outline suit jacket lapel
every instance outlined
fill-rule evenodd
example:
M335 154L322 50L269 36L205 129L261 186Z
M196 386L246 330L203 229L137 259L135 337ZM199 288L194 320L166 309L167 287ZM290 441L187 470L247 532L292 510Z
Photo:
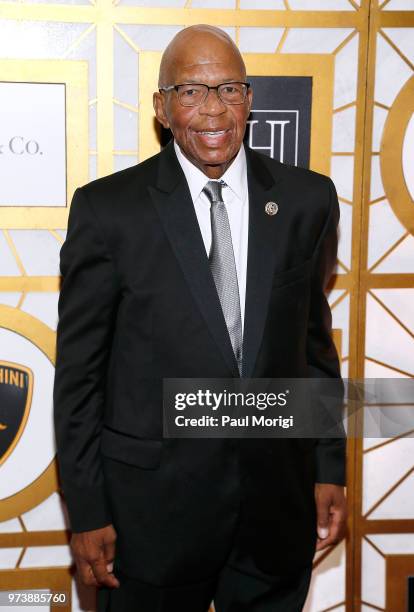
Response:
M203 316L211 333L229 368L232 376L238 376L238 368L212 275L211 274L203 241L190 193L184 174L177 159L171 142L163 151L160 156L159 170L156 186L149 188L151 196L173 250L181 267L197 305Z
M274 178L265 165L260 156L246 148L249 191L249 223L248 254L243 351L243 377L252 377L259 350L261 345L266 320L268 312L275 263L276 247L279 234L282 230L279 214L269 215L265 213L265 206L268 201L279 202L279 177Z

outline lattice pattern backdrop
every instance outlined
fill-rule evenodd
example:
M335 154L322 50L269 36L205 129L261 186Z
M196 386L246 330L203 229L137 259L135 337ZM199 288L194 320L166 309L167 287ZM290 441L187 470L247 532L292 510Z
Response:
M224 28L236 40L253 74L265 56L273 74L285 74L290 65L297 75L305 69L316 78L325 73L327 115L316 114L313 122L311 166L331 173L339 194L341 213L339 260L330 296L335 328L341 330L341 357L344 377L413 377L414 335L413 297L414 247L414 1L408 0L148 0L55 0L51 2L0 2L0 82L33 80L56 83L59 71L74 109L69 118L75 139L68 144L68 198L76 185L136 163L155 151L151 115L151 97L157 58L177 31L193 23L210 23ZM0 583L41 588L51 583L66 591L72 587L65 515L56 479L51 418L54 349L59 283L58 256L65 237L66 209L13 207L0 202L0 362L27 363L35 375L31 415L16 450L0 466ZM413 440L406 437L395 440L349 441L349 496L352 509L349 540L318 556L306 611L404 610L405 577L414 571L414 547ZM92 608L91 597L73 587L73 610ZM330 146L318 146L318 134L323 134Z

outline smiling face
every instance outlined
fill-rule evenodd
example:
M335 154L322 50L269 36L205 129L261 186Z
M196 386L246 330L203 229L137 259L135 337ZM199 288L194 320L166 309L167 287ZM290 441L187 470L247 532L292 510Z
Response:
M176 90L154 94L154 107L157 118L165 128L170 128L176 141L184 155L210 178L220 178L236 156L241 146L251 105L252 93L249 89L245 102L239 105L226 105L219 99L215 90L211 91L203 105L192 107L185 107L180 104ZM165 52L160 69L160 87L189 83L203 83L214 86L227 82L244 82L246 78L244 63L237 49L229 38L220 30L206 26L194 26L183 31L174 39Z

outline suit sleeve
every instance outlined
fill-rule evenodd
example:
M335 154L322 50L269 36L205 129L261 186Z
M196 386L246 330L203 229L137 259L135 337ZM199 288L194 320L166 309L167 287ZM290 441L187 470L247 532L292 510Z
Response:
M316 247L313 258L311 300L307 345L307 356L309 377L320 379L335 379L328 382L335 390L336 400L332 401L329 408L337 413L331 415L334 422L338 423L342 407L343 384L341 379L338 355L332 337L332 318L330 308L325 293L326 288L335 266L337 253L337 229L339 218L339 207L336 191L333 183L329 178L329 197L330 203L328 216ZM345 436L333 438L322 437L317 440L316 449L316 482L325 483L344 485L346 480L346 440Z
M119 282L114 265L99 228L97 220L82 187L75 192L70 213L67 238L61 250L61 271L63 278L59 303L59 321L57 335L57 355L54 392L54 412L58 459L63 490L67 502L72 531L77 532L100 528L112 522L105 492L99 451L105 399L105 377L111 345L119 291Z

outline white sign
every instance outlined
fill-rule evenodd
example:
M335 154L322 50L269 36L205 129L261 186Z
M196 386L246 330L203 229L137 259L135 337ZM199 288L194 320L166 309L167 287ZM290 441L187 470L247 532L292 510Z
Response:
M65 84L0 82L0 206L66 206L66 149Z

